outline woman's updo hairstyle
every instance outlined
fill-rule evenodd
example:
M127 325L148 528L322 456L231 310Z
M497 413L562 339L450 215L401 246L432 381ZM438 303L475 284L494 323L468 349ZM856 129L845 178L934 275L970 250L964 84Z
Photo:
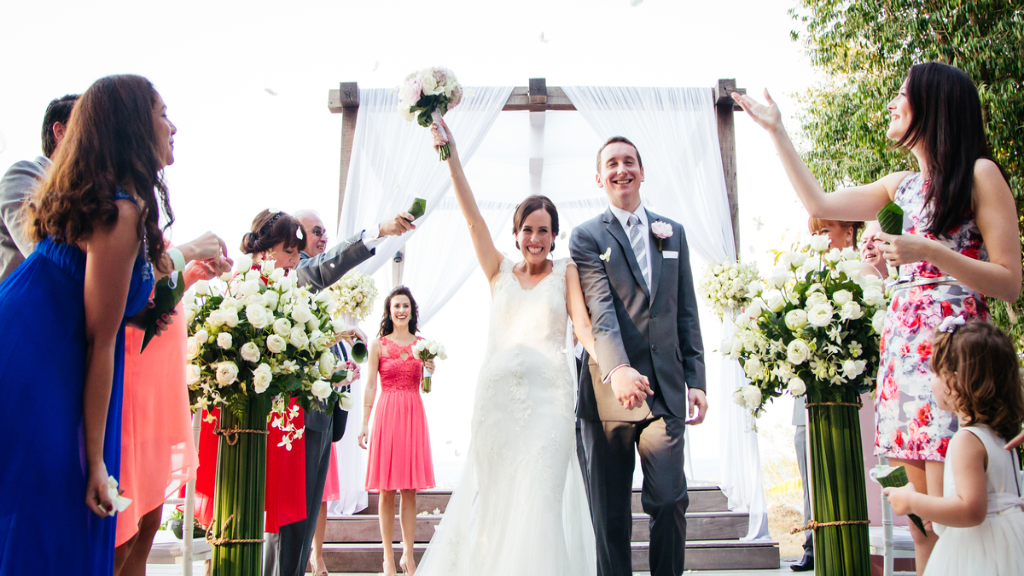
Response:
M250 231L243 236L240 248L244 254L255 254L265 252L283 241L285 249L296 247L301 251L306 249L306 237L300 222L292 216L284 212L266 210L260 212L254 219Z
M513 234L517 235L522 228L527 217L534 212L541 209L545 210L549 213L551 220L551 231L553 236L557 236L559 232L559 223L557 210L554 204L548 197L541 195L532 195L527 198L517 206L513 218ZM555 248L555 243L553 240L550 249L553 252ZM520 249L519 241L516 241L516 248Z

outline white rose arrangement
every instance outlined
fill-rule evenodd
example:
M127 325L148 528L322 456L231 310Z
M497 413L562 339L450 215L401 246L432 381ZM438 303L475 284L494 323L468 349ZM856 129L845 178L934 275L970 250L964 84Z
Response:
M729 262L727 261L707 266L697 290L707 301L719 318L723 317L725 310L730 309L740 312L763 288L756 265L752 263Z
M753 413L754 417L760 416L767 402L787 391L795 396L807 395L810 402L834 402L846 391L853 389L859 394L871 389L878 366L880 334L887 306L881 279L862 275L859 255L853 250L829 249L827 238L813 237L796 246L790 253L777 253L776 267L763 285L750 280L747 294L753 299L734 320L737 332L722 343L720 352L741 362L751 383L733 393L733 400ZM723 268L711 272L704 282L709 286L726 284L726 276L740 284L749 277L732 276L733 265L715 265ZM735 297L739 289L728 292Z
M215 408L230 409L242 405L245 398L265 394L272 398L269 422L285 432L282 444L290 449L292 441L301 437L302 431L291 424L298 408L287 409L288 399L294 397L305 410L332 410L336 401L345 401L345 395L334 386L348 379L347 369L334 358L329 346L335 334L328 308L335 299L315 297L305 288L297 287L294 278L265 261L259 270L251 270L252 262L247 258L240 258L234 274L199 286L184 298L189 324L186 377L194 410ZM376 292L370 280L371 296L367 305L371 304Z
M341 280L332 285L318 296L325 295L330 296L330 301L326 303L327 310L333 319L339 320L341 315L348 314L358 322L366 319L372 311L378 292L373 279L360 273L353 271L343 276Z
M445 347L438 342L426 339L421 339L412 345L412 351L415 356L424 362L431 359L436 358L443 360L447 360L447 355ZM432 388L431 375L428 371L424 370L424 377L422 387L424 393L429 393Z

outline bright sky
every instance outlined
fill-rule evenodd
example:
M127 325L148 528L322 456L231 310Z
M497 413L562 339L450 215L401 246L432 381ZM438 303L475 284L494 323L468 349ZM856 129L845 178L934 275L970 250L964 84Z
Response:
M0 92L0 166L40 155L40 123L47 103L56 96L85 90L96 78L115 73L139 73L153 80L179 130L175 138L175 164L165 171L177 220L173 235L180 243L210 228L222 236L234 253L253 216L264 207L317 209L331 228L336 219L341 117L327 111L327 92L343 81L357 81L361 87L394 87L411 71L430 65L450 66L464 85L526 85L530 77L546 77L548 85L713 86L719 78L736 78L738 85L759 96L767 86L787 115L797 111L790 95L806 89L815 78L807 59L789 34L799 24L786 15L794 0L739 0L727 3L646 0L633 7L630 0L417 1L197 2L75 1L61 0L44 3L0 2L0 69L5 85ZM802 230L806 221L766 135L743 116L736 115L743 258L762 257L787 228ZM427 328L448 345L451 358L434 390L463 378L470 389L479 363L470 340L485 327L467 325L457 309L441 313ZM469 411L460 423L447 425L444 418L431 418L434 446L457 445ZM700 428L695 457L713 460L717 445L717 424ZM486 307L486 286L476 274L455 300ZM428 398L428 413L441 415L457 399L436 392ZM704 342L709 362L717 362L717 340ZM788 419L788 406L780 405L768 418ZM763 220L763 230L755 228L754 217Z

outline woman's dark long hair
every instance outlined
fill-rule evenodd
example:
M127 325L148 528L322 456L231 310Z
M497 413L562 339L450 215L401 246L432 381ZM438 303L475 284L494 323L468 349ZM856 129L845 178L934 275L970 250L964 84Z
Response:
M394 324L390 312L391 301L395 296L402 295L406 296L409 300L411 305L411 311L409 323L409 332L414 335L418 332L418 306L409 288L403 286L399 286L392 291L386 298L384 302L384 314L378 335L381 337L388 336L394 332Z
M962 224L972 210L974 168L977 159L991 159L985 134L981 105L977 89L971 79L962 70L936 61L914 65L909 72L907 83L907 96L912 114L909 128L896 145L908 148L920 144L928 163L930 180L926 194L926 200L931 216L926 232L936 236L950 232Z
M284 212L266 209L259 213L253 220L250 232L244 234L240 248L243 254L255 254L265 252L280 243L284 243L283 249L297 247L300 251L305 250L307 240L300 222L292 216Z
M73 244L86 238L97 229L114 226L120 213L115 202L115 190L120 186L130 186L146 206L139 232L147 241L149 261L158 266L162 263L165 247L162 231L175 222L163 176L163 163L154 125L153 110L159 94L146 78L134 75L116 75L99 79L78 99L69 119L65 138L55 153L49 176L25 206L25 227L29 237L37 241L50 236L57 242ZM162 211L165 225L159 225Z

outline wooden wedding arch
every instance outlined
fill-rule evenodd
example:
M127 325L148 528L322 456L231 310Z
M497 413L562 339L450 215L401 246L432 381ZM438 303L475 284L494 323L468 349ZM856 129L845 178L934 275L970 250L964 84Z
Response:
M719 79L716 85L710 88L716 113L720 149L732 225L736 254L740 254L734 112L743 110L730 96L731 92L746 93L745 89L736 87L736 79ZM360 102L358 84L354 82L342 82L338 89L329 90L328 106L329 112L342 114L339 194L338 199L338 223L341 218ZM531 78L527 86L515 87L501 111L528 111L533 112L560 111L576 111L575 107L560 87L547 87L545 78Z

